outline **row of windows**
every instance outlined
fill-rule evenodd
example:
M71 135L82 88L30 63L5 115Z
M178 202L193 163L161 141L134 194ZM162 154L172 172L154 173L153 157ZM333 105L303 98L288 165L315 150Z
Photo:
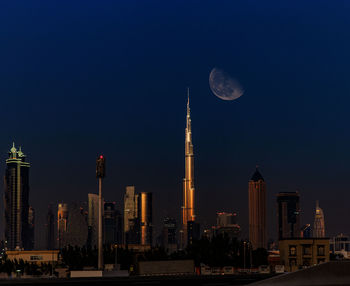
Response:
M302 245L302 255L312 255L312 245L310 244L308 245ZM289 248L289 256L297 256L297 246L295 245L290 245ZM317 255L320 256L324 256L325 254L325 246L323 245L317 245Z

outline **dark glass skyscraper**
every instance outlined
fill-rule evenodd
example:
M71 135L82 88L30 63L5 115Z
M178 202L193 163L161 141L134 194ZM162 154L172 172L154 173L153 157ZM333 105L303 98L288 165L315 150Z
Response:
M117 210L115 202L105 202L104 205L104 225L103 223L104 229L104 243L108 245L114 244L118 244L122 243L122 217L119 211Z
M4 203L5 211L5 241L7 249L11 250L18 249L22 249L29 250L33 248L33 241L31 237L31 230L29 224L29 172L30 164L26 161L26 157L20 147L18 151L14 144L9 153L9 157L6 161L6 168L4 181L5 185Z
M278 238L280 239L295 238L300 237L300 210L299 199L300 197L298 192L280 192L277 196L278 212L277 210L278 220Z

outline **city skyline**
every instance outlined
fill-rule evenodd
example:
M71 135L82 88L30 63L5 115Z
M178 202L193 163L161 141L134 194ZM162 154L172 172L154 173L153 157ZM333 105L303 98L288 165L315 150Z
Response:
M86 193L97 193L97 185L94 176L96 154L105 154L108 159L108 174L104 183L105 201L115 201L120 209L125 186L134 185L140 192L152 192L154 197L154 223L160 227L164 216L174 217L180 222L179 210L182 200L182 191L186 88L191 87L191 116L195 126L193 137L195 148L196 220L203 225L214 225L216 211L237 212L243 236L248 237L247 183L254 165L259 164L268 185L267 196L268 237L276 237L276 193L300 191L301 224L313 224L315 200L319 200L325 215L326 234L332 236L350 229L350 222L339 222L337 218L349 216L346 202L350 199L347 184L350 135L348 131L348 106L350 88L347 78L350 42L346 36L348 20L343 5L312 1L307 3L269 3L238 1L218 4L203 2L200 6L191 1L172 3L149 2L135 6L131 3L108 3L101 5L88 1L78 3L45 4L25 3L19 6L8 2L1 11L0 30L7 40L0 48L2 63L0 68L1 118L4 127L0 143L1 162L5 162L7 152L12 141L24 146L31 163L31 204L36 212L36 226L43 229L48 204L86 200ZM223 101L213 95L208 84L209 73L215 66L237 78L244 88L244 95L232 102ZM5 174L5 165L1 164L0 173ZM4 222L2 217L0 225L2 235Z

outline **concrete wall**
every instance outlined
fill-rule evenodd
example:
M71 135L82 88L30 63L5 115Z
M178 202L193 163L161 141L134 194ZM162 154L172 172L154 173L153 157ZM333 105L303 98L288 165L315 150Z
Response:
M138 274L141 275L153 275L174 274L194 274L195 272L194 261L192 260L170 260L168 261L140 261L138 264Z

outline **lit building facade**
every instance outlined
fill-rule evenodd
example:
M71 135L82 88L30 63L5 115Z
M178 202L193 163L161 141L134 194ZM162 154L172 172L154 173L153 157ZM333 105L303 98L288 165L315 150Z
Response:
M135 193L135 186L127 186L126 191L124 197L124 244L139 244L139 216L138 212L139 208L138 206L139 200L139 195Z
M152 247L153 237L153 223L152 225L153 217L152 210L153 206L152 197L152 193L146 192L141 192L139 197L140 199L139 205L140 207L140 233L141 235L140 240L140 244L143 245L151 245Z
M240 227L237 223L237 213L233 212L234 213L226 212L218 212L217 215L217 224L215 228L213 228L215 236L216 235L227 235L230 239L236 238L239 236L240 232Z
M330 247L328 238L295 238L293 239L283 239L279 241L280 259L281 263L285 266L285 270L289 272L295 271L304 267L307 267L326 262L328 262L330 257L329 253Z
M188 235L187 230L188 226L188 222L195 222L195 198L194 175L194 156L192 140L191 122L189 100L189 95L188 93L187 112L186 120L185 139L185 177L183 180L183 194L182 217L182 225L180 233L180 248L184 249L187 243L188 239Z
M267 247L267 243L266 212L266 183L257 168L249 183L248 189L249 199L249 239L254 249Z
M300 236L300 197L298 192L281 192L277 194L277 203L278 233L278 239L296 238Z
M316 205L314 222L313 235L314 237L318 237L320 238L325 237L325 226L324 215L323 210L319 207L319 203L320 202L316 201Z
M65 203L60 203L58 204L57 219L57 236L58 248L60 249L63 247L64 243L64 236L67 231L68 219L68 205Z
M31 250L33 246L30 227L29 224L29 174L30 164L26 162L26 158L21 149L17 150L14 144L9 153L9 157L6 161L6 168L4 181L5 185L4 203L5 213L5 236L6 246L8 250L22 249Z

